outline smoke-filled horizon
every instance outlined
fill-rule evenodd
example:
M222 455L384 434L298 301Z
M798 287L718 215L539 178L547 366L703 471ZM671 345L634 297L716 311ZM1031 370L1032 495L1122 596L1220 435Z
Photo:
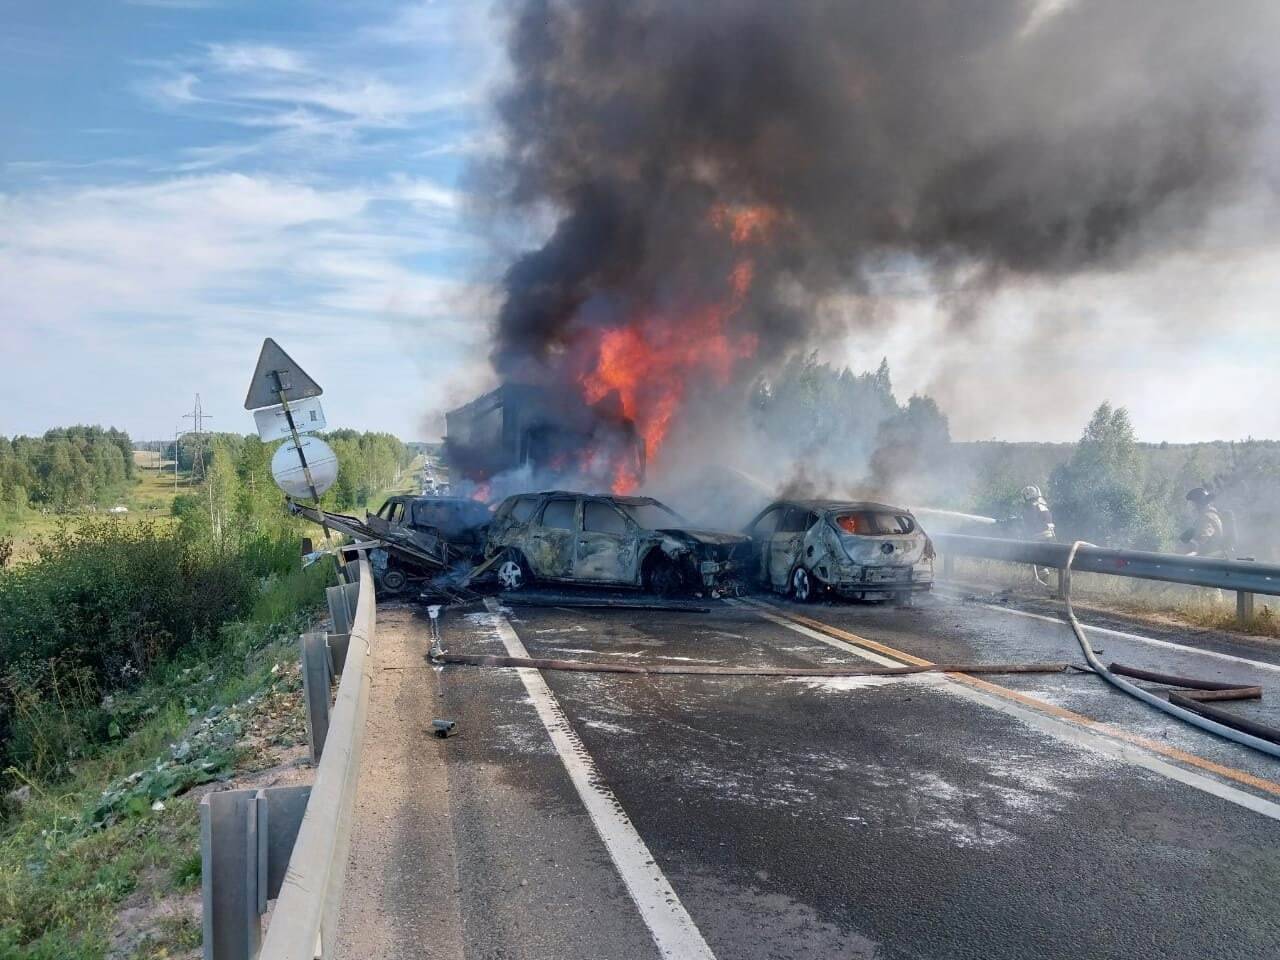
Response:
M544 244L517 257L506 272L490 358L499 378L579 388L588 403L617 396L653 450L686 415L689 397L746 392L760 375L830 334L896 322L883 291L902 283L945 294L954 331L972 323L986 296L1009 285L1070 277L1198 248L1216 214L1275 191L1260 150L1275 118L1266 44L1280 26L1280 5L1258 0L1140 2L1136 0L990 0L945 5L927 0L658 2L654 0L520 0L510 14L511 81L497 104L508 149L487 180L500 213L554 212L557 223ZM853 310L822 309L833 297L859 304Z

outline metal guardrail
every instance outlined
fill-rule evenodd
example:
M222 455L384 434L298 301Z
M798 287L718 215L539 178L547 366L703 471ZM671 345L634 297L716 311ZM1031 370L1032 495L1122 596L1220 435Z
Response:
M201 801L201 839L205 960L311 960L333 956L345 874L371 680L369 653L375 630L375 599L373 579L365 551L360 551L358 562L346 565L350 574L358 570L357 581L328 589L328 601L336 632L304 634L300 639L307 727L316 774L313 785L214 792ZM277 900L264 940L261 921L271 899ZM329 693L333 677L341 677L331 709Z
M1077 552L1071 570L1085 572L1233 591L1237 592L1237 615L1242 622L1253 618L1253 598L1255 594L1280 596L1280 566L1241 560L1218 559L1139 551L1118 550L1082 545ZM965 556L1065 570L1071 550L1071 544L1049 541L1023 541L940 533L931 538L943 557L943 576L950 576L953 556Z

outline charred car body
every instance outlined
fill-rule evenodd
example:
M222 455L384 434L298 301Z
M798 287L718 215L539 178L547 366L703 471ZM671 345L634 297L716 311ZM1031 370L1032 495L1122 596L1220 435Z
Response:
M482 557L491 512L484 504L465 498L395 496L388 499L377 512L366 517L365 526L388 546L371 550L370 560L380 588L392 594L402 591L411 579L430 578L457 564L475 562Z
M867 501L804 500L774 502L757 516L746 530L752 542L752 573L762 586L805 602L828 590L849 599L892 599L906 603L913 594L930 590L932 583L933 546L909 510Z
M507 497L498 507L488 531L486 556L500 559L495 566L500 587L516 591L531 580L636 587L667 596L685 589L714 588L731 579L749 554L749 541L741 535L690 529L680 516L653 498L595 495L556 491Z

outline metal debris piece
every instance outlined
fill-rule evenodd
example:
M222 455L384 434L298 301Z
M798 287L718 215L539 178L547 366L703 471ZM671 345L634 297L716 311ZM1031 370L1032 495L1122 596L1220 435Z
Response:
M432 726L436 737L442 739L455 735L457 731L457 722L452 720L436 718L432 720Z

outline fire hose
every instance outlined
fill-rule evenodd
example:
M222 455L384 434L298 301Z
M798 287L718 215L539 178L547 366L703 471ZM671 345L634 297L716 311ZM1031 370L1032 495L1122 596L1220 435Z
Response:
M499 667L518 667L559 671L603 673L767 677L887 677L926 673L974 673L996 674L1063 673L1069 668L1065 663L944 664L892 667L731 667L703 664L654 664L646 665L491 655L475 655L453 654L433 650L430 659L435 664Z
M1078 550L1085 542L1076 540L1072 545L1063 572L1062 592L1067 620L1090 667L1109 684L1163 712L1225 739L1276 757L1280 757L1280 730L1233 716L1225 711L1204 705L1203 700L1246 699L1261 696L1261 688L1176 677L1144 671L1114 663L1108 669L1099 660L1074 613L1071 597L1072 568ZM1191 689L1171 694L1167 701L1123 678L1120 674Z

